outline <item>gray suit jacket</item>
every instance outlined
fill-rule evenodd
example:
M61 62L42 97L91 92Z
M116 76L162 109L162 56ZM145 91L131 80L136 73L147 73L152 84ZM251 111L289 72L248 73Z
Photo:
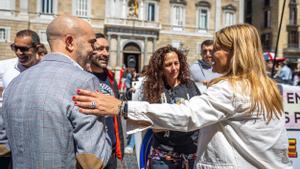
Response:
M85 115L79 112L72 102L72 98L76 93L76 89L81 88L94 91L98 88L99 82L97 78L91 74L82 70L77 66L68 58L59 54L48 54L40 63L26 70L13 80L4 93L3 114L5 126L13 160L13 167L19 169L45 169L76 168L76 160L82 168L103 168L106 164L111 153L111 146L110 140L105 130L104 122L104 118L91 115Z

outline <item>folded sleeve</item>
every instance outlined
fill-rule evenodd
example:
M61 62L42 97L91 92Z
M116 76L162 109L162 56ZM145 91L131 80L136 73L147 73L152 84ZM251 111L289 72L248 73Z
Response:
M87 115L80 113L77 106L73 106L73 107L68 116L74 128L73 133L76 149L76 158L79 166L84 169L89 169L96 168L94 169L104 168L111 154L111 142L108 135L106 131L104 117L97 117L93 115ZM99 85L98 80L94 78L85 84L88 85L81 88L86 89L95 91L97 85Z
M196 130L229 118L235 113L235 109L233 103L234 96L231 88L228 82L222 82L212 86L208 88L207 92L200 96L196 96L187 101L182 104L178 105L174 104L150 104L147 102L138 102L132 101L128 103L128 115L129 119L127 123L132 126L130 131L127 133L132 133L143 130L147 128L151 127L155 129L163 129L177 131L182 131L184 132Z

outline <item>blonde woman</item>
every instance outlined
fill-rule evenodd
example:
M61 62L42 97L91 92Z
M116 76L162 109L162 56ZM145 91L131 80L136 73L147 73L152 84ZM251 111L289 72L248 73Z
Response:
M257 31L253 26L246 24L240 24L227 27L222 29L216 33L214 44L213 60L214 62L213 71L223 74L223 76L212 81L209 86L207 92L200 96L196 96L180 105L162 104L150 104L147 102L122 102L113 98L84 90L79 90L78 94L75 98L75 104L80 107L80 111L84 113L100 115L105 114L118 114L120 106L122 110L121 114L128 118L130 123L140 127L139 129L150 127L157 129L162 129L182 131L190 131L201 129L199 135L197 157L194 167L198 169L204 168L215 169L237 169L268 168L273 169L292 168L292 165L287 155L287 140L282 102L280 94L275 83L267 76L262 54L261 44ZM92 102L96 104L96 109L89 109Z

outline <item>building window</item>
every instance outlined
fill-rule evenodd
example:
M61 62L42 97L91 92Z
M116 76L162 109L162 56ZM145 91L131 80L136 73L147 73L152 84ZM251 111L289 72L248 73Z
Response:
M289 31L288 34L288 47L291 48L298 48L299 46L298 44L299 40L299 34L297 30L293 31Z
M236 24L236 7L231 4L228 5L223 7L222 6L223 12L223 26L228 26Z
M185 10L184 6L177 5L173 5L172 10L172 21L173 29L178 30L182 30L183 26L184 26L185 18Z
M74 0L73 3L74 1L73 5L74 3L75 12L74 12L76 16L85 17L89 17L90 9L90 0Z
M247 15L251 15L252 13L252 0L247 0L246 3L246 13Z
M271 26L271 11L269 10L265 10L264 13L264 28L270 28Z
M203 30L207 31L208 29L208 22L209 14L209 10L208 8L200 7L199 7L197 12L198 16L197 14L197 21L198 19L197 24L198 22L197 26L198 30Z
M46 30L39 30L39 34L40 40L42 43L47 43L47 37Z
M11 0L0 0L0 5L1 3L0 8L0 9L9 10L11 10Z
M226 10L225 12L224 10L224 26L228 26L236 24L235 23L235 12L230 10Z
M0 27L0 42L7 42L11 39L9 39L10 37L10 29L5 27Z
M270 0L264 0L264 5L265 9L266 7L270 7Z
M6 32L5 28L0 28L0 41L5 41L7 36L6 33Z
M246 10L245 21L246 23L250 23L251 25L252 21L252 0L247 0L246 3Z
M289 21L290 25L297 25L297 4L295 0L291 0L289 4Z
M106 9L110 9L111 10L106 10L106 13L108 17L115 18L125 18L127 13L126 12L127 6L125 5L123 5L123 0L106 0L106 2L104 2L108 5L106 5Z
M53 0L41 0L41 13L46 14L53 14Z
M147 20L150 21L155 21L155 4L153 3L148 3L147 12Z
M271 49L271 33L265 33L261 35L261 39L263 48L265 51L270 51Z

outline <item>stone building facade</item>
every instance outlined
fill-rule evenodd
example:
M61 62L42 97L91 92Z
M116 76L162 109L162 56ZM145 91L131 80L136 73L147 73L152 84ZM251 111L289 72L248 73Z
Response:
M300 45L299 41L300 35L299 36L300 26L299 28L300 20L300 0L286 0L286 4L284 5L284 0L245 0L245 22L253 24L258 29L261 36L262 44L265 52L275 52L276 44L279 32L279 26L282 12L284 10L282 24L278 46L277 57L283 57L288 58L291 62L296 63L300 61Z
M213 39L214 32L228 25L244 22L244 0L68 0L64 1L54 0L0 0L0 60L14 57L14 53L10 50L9 45L13 42L16 32L23 29L31 29L38 32L41 38L43 43L47 44L45 31L48 23L56 16L64 14L69 14L81 17L87 20L93 27L96 32L104 32L109 40L111 53L110 66L113 68L119 68L128 64L129 59L134 59L136 63L136 68L139 72L145 64L147 65L150 57L155 50L160 47L169 44L180 49L187 54L189 63L201 57L199 55L201 42L207 39Z

